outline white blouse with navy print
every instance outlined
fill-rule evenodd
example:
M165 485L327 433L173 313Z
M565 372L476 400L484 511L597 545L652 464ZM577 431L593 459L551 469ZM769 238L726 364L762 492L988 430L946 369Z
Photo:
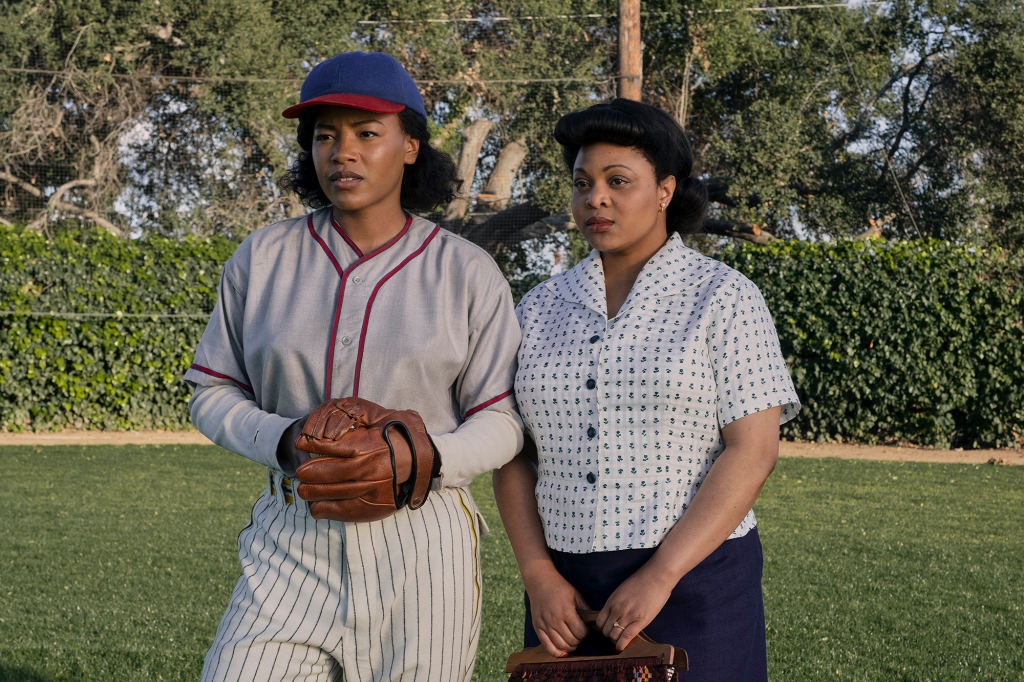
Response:
M720 430L739 417L780 405L783 424L795 416L801 406L783 359L774 325L759 289L740 273L685 246L675 233L643 268L618 315L608 320L602 261L597 250L575 267L535 287L516 308L523 334L514 388L521 415L538 446L539 466L536 496L549 548L575 553L657 547L686 509L724 445ZM752 509L730 537L744 536L756 523Z

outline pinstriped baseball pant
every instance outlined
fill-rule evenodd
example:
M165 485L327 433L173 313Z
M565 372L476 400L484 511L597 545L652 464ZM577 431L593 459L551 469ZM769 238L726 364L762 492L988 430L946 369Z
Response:
M310 682L347 681L463 682L471 679L479 635L481 594L479 539L485 528L468 490L447 488L430 494L424 507L415 511L403 510L383 521L357 524L315 520L308 514L304 501L292 494L279 472L271 472L271 484L254 506L251 522L238 537L242 572L204 663L203 682L252 681Z

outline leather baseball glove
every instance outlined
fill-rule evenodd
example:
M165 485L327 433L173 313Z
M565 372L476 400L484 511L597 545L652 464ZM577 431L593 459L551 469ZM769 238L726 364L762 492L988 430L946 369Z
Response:
M311 458L296 469L296 476L300 481L298 495L311 503L310 510L314 518L354 522L376 521L386 518L402 508L418 509L425 503L438 459L422 420L416 411L394 411L363 399L350 397L330 400L320 405L308 418L295 444L296 449L309 453ZM411 452L411 463L401 460ZM402 471L410 472L406 479Z

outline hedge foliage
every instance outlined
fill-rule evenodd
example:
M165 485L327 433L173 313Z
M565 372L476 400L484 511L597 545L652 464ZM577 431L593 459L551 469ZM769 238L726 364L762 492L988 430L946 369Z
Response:
M727 249L717 257L750 277L765 295L804 408L800 416L784 428L784 435L801 439L908 442L945 447L1024 445L1024 258L996 250L983 250L934 241L897 243L846 241L819 243L777 241L767 246L744 245ZM0 227L0 309L22 313L0 316L0 429L103 428L187 428L187 386L181 381L214 304L221 267L237 245L225 239L170 240L158 237L126 242L99 230L62 233L53 242L20 229ZM101 313L99 318L30 317L25 312Z
M134 241L119 239L102 230L61 233L52 242L19 228L0 227L0 309L22 312L100 314L104 316L83 318L35 317L22 314L0 314L0 430L75 428L125 429L148 428L180 429L188 426L187 398L190 392L181 379L193 355L214 304L221 267L237 245L225 239L189 239L178 241L155 237ZM124 317L135 314L153 315L145 318ZM168 314L193 317L159 317Z
M784 428L784 435L811 440L842 439L872 442L907 442L944 447L1010 446L1024 444L1024 259L998 250L984 250L937 241L888 243L846 240L830 243L776 241L765 247L749 245L731 248L718 257L753 280L764 294L778 330L782 347L804 407L800 416Z

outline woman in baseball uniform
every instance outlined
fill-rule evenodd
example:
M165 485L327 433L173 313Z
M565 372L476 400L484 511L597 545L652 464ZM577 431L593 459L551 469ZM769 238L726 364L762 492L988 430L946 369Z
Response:
M301 88L301 102L283 113L298 120L298 139L303 152L290 172L290 183L314 212L260 229L242 243L223 270L217 304L185 379L195 388L189 404L194 425L217 444L267 466L267 485L238 540L242 571L205 662L202 679L213 680L469 680L479 635L481 590L478 542L486 529L466 486L475 475L507 463L523 444L511 391L520 336L508 285L489 256L473 244L413 214L449 201L458 185L453 160L430 146L424 102L412 78L394 58L378 53L345 53L314 66ZM324 442L345 456L308 459ZM345 446L350 434L382 447ZM385 505L377 504L366 491L383 487ZM388 480L377 481L368 462Z
M800 405L783 360L773 323L758 288L741 274L684 246L679 237L700 224L708 201L705 187L691 175L692 154L684 132L669 116L652 106L621 99L564 116L554 130L573 181L572 209L575 222L594 250L579 265L529 291L517 308L523 338L514 386L522 419L537 445L532 462L526 450L494 475L495 494L527 589L526 645L543 644L551 654L594 653L595 642L576 612L582 608L601 609L597 622L604 635L621 650L642 630L656 641L685 648L691 664L685 679L754 682L768 679L761 581L762 556L752 506L778 457L779 425L795 416Z

